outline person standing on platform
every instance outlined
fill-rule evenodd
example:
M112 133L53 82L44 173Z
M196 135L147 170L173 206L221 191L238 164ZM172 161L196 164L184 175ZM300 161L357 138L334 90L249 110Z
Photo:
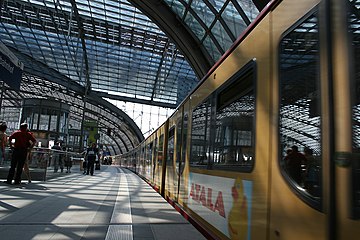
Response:
M62 149L64 153L63 160L64 158L64 165L66 168L66 173L71 173L72 161L72 160L68 154L68 150L67 147L63 146L63 149Z
M32 147L30 146L35 146L30 143L32 142L29 142L29 148L27 149L28 151L26 159L24 165L23 170L28 179L28 183L31 183L31 178L29 166L32 156ZM28 132L32 135L33 135L32 132L31 133L29 129L27 129L27 133Z
M10 146L13 150L11 162L11 166L8 174L6 183L11 184L15 174L15 184L21 184L21 177L23 169L24 164L26 159L29 147L31 148L35 146L36 140L31 133L27 131L28 126L25 122L20 125L20 129L11 134L9 138L9 142ZM15 173L15 168L16 170L16 176Z
M99 149L96 147L96 143L92 143L90 147L86 149L85 160L87 160L87 170L86 174L89 175L89 172L92 176L94 173L94 166L96 158L96 155L97 157L99 153Z
M0 127L0 165L2 165L5 160L5 148L7 144L7 134L5 132L7 128L7 126L5 122L1 122Z
M54 146L52 146L53 153L52 153L54 165L54 173L58 172L58 168L60 167L62 173L63 171L64 166L63 164L62 157L61 153L62 149L59 142L55 142Z

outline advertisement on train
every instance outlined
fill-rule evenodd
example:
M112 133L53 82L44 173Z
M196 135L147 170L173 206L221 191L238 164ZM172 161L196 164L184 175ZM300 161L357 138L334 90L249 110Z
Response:
M252 184L252 181L243 180L239 178L235 179L199 174L190 172L188 199L187 206L215 228L231 239L251 239L250 233L251 225Z

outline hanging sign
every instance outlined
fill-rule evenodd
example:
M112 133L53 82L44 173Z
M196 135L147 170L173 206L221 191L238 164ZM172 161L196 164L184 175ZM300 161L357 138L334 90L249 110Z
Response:
M7 84L12 88L16 90L20 90L20 86L22 74L24 67L23 63L19 61L19 60L1 41L0 43L0 81L4 81Z

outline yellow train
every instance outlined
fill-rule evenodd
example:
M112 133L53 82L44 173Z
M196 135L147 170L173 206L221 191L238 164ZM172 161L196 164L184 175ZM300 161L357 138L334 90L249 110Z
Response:
M187 97L170 118L134 150L121 156L121 164L130 168L146 179L167 199L182 210L205 231L207 237L217 239L283 239L288 240L355 239L360 237L360 22L360 0L283 0L270 2L257 19L216 64L202 80L198 87Z

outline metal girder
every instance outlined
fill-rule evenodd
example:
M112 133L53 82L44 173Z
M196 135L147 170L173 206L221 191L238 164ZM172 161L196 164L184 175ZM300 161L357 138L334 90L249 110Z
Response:
M153 106L157 106L166 108L170 108L174 109L179 105L175 104L171 104L157 101L151 100L146 100L138 98L132 98L124 96L120 96L103 92L91 90L99 96L105 98L122 101L127 102L131 102L136 103L149 105Z
M89 70L89 66L87 52L85 37L84 29L82 20L77 8L77 6L75 0L70 0L75 16L75 18L77 21L78 25L79 37L81 40L83 50L83 54L85 67L85 85L86 87L85 92L85 96L87 91L89 87L90 89Z
M158 0L149 0L145 1L129 0L133 5L139 9L159 26L176 45L181 51L190 64L194 70L199 79L201 79L208 72L212 65L212 60L208 53L204 50L202 50L202 47L199 43L193 36L185 27L179 17L173 13L169 7L162 1Z
M53 97L58 100L64 101L73 106L77 106L76 109L83 109L82 98L85 88L67 77L30 57L22 54L14 49L11 49L16 56L25 64L24 75L25 81L19 94L23 98L27 96L32 97ZM127 114L104 99L95 92L90 90L88 94L88 98L87 102L102 110L98 112L86 108L86 112L87 112L97 115L103 119L113 127L115 136L111 137L119 148L120 152L125 152L132 148L144 139L144 137L136 124ZM127 136L127 133L122 129L121 125L129 127L127 128L132 130L132 136ZM35 79L26 79L27 74L32 74L38 77L38 81ZM45 86L42 79L49 81ZM124 140L122 136L126 136L126 137L130 143ZM135 143L132 139L136 136ZM123 145L126 148L124 149L119 145ZM14 91L8 91L8 95ZM75 98L79 103L71 99ZM105 116L108 112L109 117ZM113 119L117 119L115 123ZM120 144L117 141L124 143Z

